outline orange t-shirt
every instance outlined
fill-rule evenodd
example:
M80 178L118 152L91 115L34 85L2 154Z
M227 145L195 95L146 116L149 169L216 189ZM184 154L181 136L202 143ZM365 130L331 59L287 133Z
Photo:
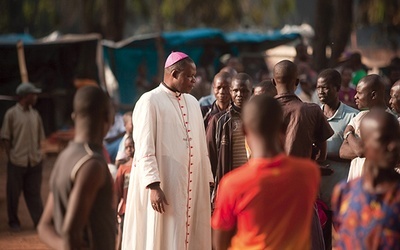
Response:
M124 164L120 165L117 172L115 182L115 191L116 197L118 204L118 214L120 215L124 215L126 206L128 188L129 186L130 175L132 166L132 157L129 161Z
M213 229L220 230L237 230L232 239L230 249L310 249L312 212L320 180L320 175L318 167L315 163L307 159L292 157L281 154L273 158L258 158L252 159L246 164L230 172L223 177L220 183L216 199L216 204L211 223Z

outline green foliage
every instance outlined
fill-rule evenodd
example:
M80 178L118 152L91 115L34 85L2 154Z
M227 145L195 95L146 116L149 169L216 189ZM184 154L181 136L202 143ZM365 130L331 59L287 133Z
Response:
M358 17L357 22L363 24L380 24L389 25L400 26L400 0L360 0L358 11Z

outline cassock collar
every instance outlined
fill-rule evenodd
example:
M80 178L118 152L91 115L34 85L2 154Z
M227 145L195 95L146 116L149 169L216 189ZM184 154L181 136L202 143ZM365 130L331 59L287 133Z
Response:
M174 93L177 98L181 96L182 93L174 89L169 86L164 82L162 80L161 84L164 88L165 86L165 89L169 90L169 91Z

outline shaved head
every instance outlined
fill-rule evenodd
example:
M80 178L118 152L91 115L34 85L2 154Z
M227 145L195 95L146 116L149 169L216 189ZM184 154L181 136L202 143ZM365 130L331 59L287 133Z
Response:
M230 73L226 72L223 72L221 71L215 75L213 80L213 84L214 86L217 81L228 81L230 83L232 79L232 75Z
M242 113L244 125L246 129L257 135L261 136L264 138L274 138L274 136L280 133L283 121L283 112L281 106L277 100L270 96L266 95L259 95L255 96L246 104Z
M94 120L99 121L106 116L109 116L110 114L111 103L109 98L104 91L100 88L96 86L86 86L79 89L75 95L74 99L73 104L74 113L78 116L84 117L88 117Z
M378 91L383 93L384 91L384 81L382 77L376 74L370 74L361 79L360 82L364 82L368 87L371 91Z
M254 86L254 95L266 94L273 97L273 96L277 95L277 91L271 79L267 79L259 83Z
M398 120L391 114L380 108L373 108L362 120L360 129L362 141L363 141L365 154L366 159L373 163L372 165L382 168L394 168L399 161L400 151L400 129Z
M239 73L234 69L234 68L230 66L225 66L227 67L223 67L220 71L221 72L226 72L230 74L231 76L232 77L236 75L237 74Z
M288 60L284 60L279 62L274 66L273 73L274 79L277 85L278 84L285 84L283 85L295 84L297 77L298 72L297 70L297 66L292 62Z

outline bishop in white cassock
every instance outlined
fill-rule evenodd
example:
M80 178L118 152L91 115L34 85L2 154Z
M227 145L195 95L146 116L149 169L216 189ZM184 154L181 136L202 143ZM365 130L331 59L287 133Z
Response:
M135 142L135 164L132 168L128 193L127 204L124 222L122 249L154 250L207 249L211 248L210 206L209 185L213 180L206 143L204 125L199 105L196 99L187 93L191 90L195 81L196 68L192 60L182 52L173 52L168 58L165 66L164 81L159 87L143 95L136 104L133 113L133 138Z

